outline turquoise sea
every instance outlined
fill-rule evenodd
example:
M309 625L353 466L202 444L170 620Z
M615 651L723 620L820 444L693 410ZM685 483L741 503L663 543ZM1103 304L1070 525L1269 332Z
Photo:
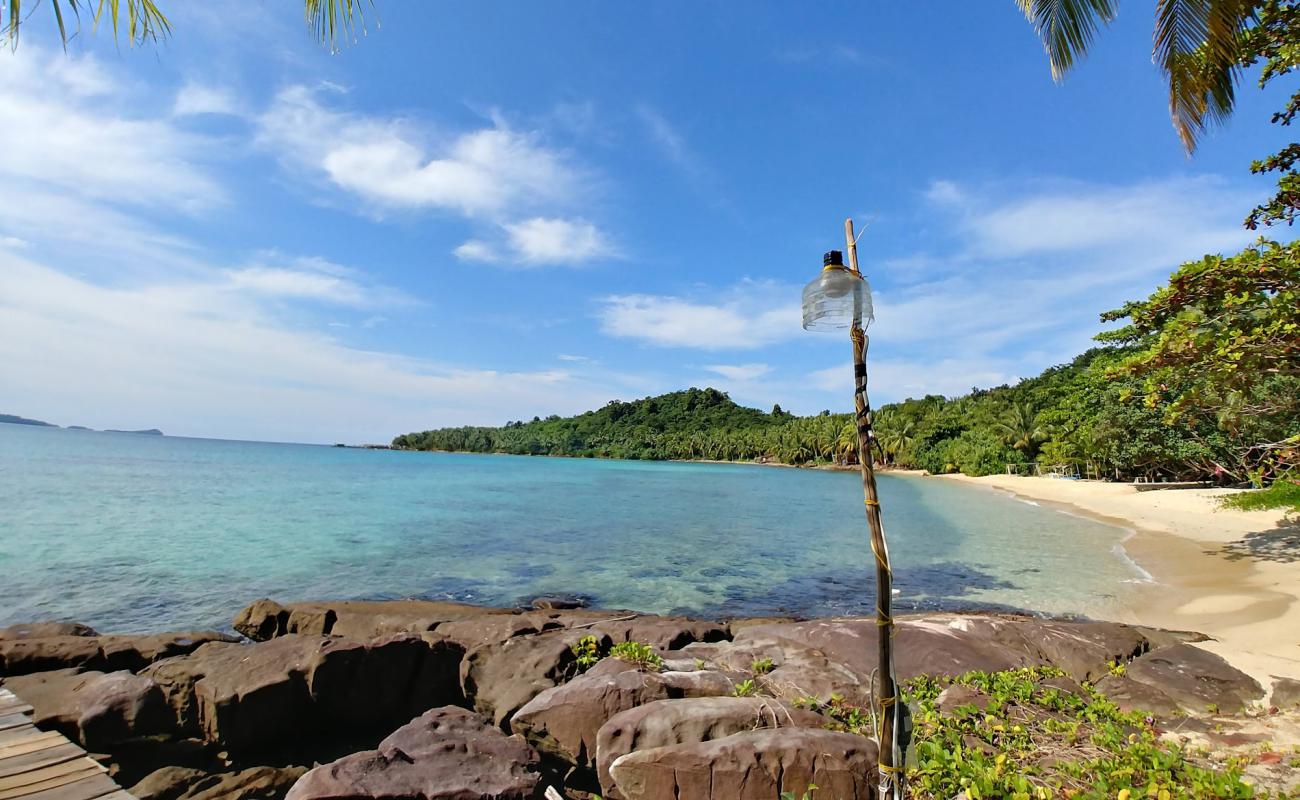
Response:
M75 431L0 424L0 625L47 618L79 620L109 633L227 626L240 606L262 595L280 599L428 597L506 606L544 594L578 594L603 607L715 615L870 613L874 588L857 474L751 466L397 452ZM897 604L905 609L1010 607L1059 614L1100 612L1141 572L1123 557L1124 530L1017 500L995 492L936 479L886 475L879 478L883 512L896 570Z

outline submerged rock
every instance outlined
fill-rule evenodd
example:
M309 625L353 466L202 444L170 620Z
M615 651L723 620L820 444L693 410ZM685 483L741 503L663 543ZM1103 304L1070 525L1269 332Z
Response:
M386 800L533 800L539 795L538 755L518 737L509 737L470 712L460 708L449 707L430 710L384 739L375 750L356 753L317 767L306 774L290 789L286 800L339 800L343 798Z

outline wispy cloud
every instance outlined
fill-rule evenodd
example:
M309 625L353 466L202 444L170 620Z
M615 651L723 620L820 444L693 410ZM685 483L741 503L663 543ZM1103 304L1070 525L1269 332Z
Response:
M770 281L744 281L728 289L715 291L720 296L715 300L665 295L638 294L614 295L604 298L598 314L603 332L614 337L633 339L660 346L690 348L706 350L753 349L791 338L800 333L800 309L791 299L797 296L797 289Z
M206 140L173 126L169 120L131 114L130 89L117 86L103 77L109 73L93 56L79 57L50 52L29 44L6 56L4 69L0 71L0 174L12 199L16 180L58 189L74 197L112 200L113 204L165 209L193 213L222 204L226 198L225 190L199 164Z
M242 106L232 91L225 88L190 82L184 85L178 92L173 104L172 113L177 116L216 115L236 115L242 113Z
M716 374L733 381L752 381L763 377L772 372L772 367L765 363L745 363L747 364L730 365L718 364L705 366L705 369Z

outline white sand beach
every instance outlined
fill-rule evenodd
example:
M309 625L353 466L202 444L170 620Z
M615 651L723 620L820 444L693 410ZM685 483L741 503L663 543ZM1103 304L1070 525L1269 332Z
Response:
M984 477L942 476L1052 504L1135 530L1135 535L1124 544L1131 558L1153 576L1154 584L1137 584L1123 605L1124 621L1169 628L1200 631L1214 638L1201 646L1220 655L1268 687L1274 677L1300 678L1300 523L1277 511L1243 511L1219 508L1219 498L1238 489L1183 489L1140 492L1128 484L997 475Z

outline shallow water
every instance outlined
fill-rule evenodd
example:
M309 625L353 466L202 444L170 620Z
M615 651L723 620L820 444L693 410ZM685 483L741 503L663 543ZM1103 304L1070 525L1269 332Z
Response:
M227 627L236 610L258 596L280 599L429 597L501 605L544 594L583 594L598 605L654 612L809 615L871 612L870 556L857 474L738 465L664 463L397 452L73 431L0 424L0 625L45 618L76 619L106 631L150 631L182 627ZM881 502L895 567L899 608L1020 608L1052 613L1097 613L1110 604L1126 582L1140 577L1117 548L1127 531L954 482L887 475L880 477Z

